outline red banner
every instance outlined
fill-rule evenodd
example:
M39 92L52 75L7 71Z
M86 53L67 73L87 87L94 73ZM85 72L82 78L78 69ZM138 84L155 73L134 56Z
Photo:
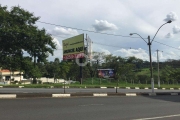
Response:
M84 58L84 53L80 53L76 54L73 54L63 55L63 60L72 59L80 58Z

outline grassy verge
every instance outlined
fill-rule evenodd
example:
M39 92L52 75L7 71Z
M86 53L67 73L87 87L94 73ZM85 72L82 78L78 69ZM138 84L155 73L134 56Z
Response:
M151 85L149 84L125 84L120 83L117 85L117 83L105 84L85 84L81 85L76 83L74 84L67 84L64 86L69 86L71 88L98 88L102 87L113 88L117 86L117 87L123 88L130 87L131 89L135 89L135 87L139 87L141 89L147 88L151 88ZM5 88L18 88L20 86L24 86L24 88L51 88L52 85L55 88L61 88L65 85L61 84L34 84L24 85L20 84L18 85L1 85ZM162 88L171 89L169 88L179 89L180 87L180 85L161 85L160 89ZM158 85L155 84L155 88L158 88Z
M88 79L84 80L82 85L78 82L71 84L67 84L64 86L69 86L71 88L97 88L102 87L113 88L117 86L118 87L123 88L130 87L131 89L135 89L135 87L139 87L141 89L147 88L151 88L151 84L132 84L121 81L117 84L117 81L109 80L105 79L101 79L96 78L92 79ZM61 88L65 85L58 83L54 83L56 84L30 84L28 85L24 84L20 84L16 85L18 84L6 85L0 85L6 88L18 88L20 86L24 86L24 88L51 88L52 85L55 88ZM160 90L162 88L171 89L169 88L179 89L180 87L180 85L174 85L172 84L166 85L161 84ZM154 88L158 88L158 86L159 85L155 84Z

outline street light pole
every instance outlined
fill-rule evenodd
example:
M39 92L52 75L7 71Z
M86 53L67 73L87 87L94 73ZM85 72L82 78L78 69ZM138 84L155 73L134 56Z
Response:
M150 64L151 78L151 85L152 93L154 93L154 82L153 75L152 62L151 49L151 48L150 35L149 37L148 35L148 41L147 45L149 46L149 54Z
M152 62L151 50L151 46L154 39L157 34L161 27L168 23L169 23L173 22L170 20L169 21L160 26L153 38L152 40L150 40L150 36L148 36L148 42L138 34L136 33L130 33L130 35L136 34L137 35L145 41L149 47L149 53L150 65L151 79L151 85L152 93L154 93L154 82L153 75Z

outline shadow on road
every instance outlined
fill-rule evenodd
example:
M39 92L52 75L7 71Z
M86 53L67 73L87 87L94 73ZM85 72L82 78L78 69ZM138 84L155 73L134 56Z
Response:
M143 96L148 98L151 99L160 100L172 102L180 102L180 96L176 95L161 95L157 96Z

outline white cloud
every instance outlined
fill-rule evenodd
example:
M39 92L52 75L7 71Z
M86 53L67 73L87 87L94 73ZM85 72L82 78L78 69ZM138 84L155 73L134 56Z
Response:
M66 28L60 27L55 27L53 30L49 31L52 35L62 35L69 36L70 35L71 36L78 35L78 31L70 28L64 29Z
M173 33L176 34L180 32L180 26L179 28L176 24L173 28Z
M96 31L100 32L112 30L117 30L118 28L115 24L107 22L106 20L95 20L95 24L93 26Z
M61 61L63 58L62 50L55 50L53 56L51 55L49 56L49 60L52 61L54 61L55 58L59 58Z
M99 50L107 55L111 54L112 53L108 50L104 49L101 49Z
M123 48L114 52L115 55L119 55L123 57L127 57L134 56L137 58L139 58L145 60L149 60L149 56L146 52L146 51L140 48L138 49L125 49Z
M55 58L59 58L61 61L63 56L62 51L62 46L57 38L54 38L53 41L57 46L57 48L54 52L53 56L51 55L49 56L49 60L52 61L54 61Z
M56 37L55 39L54 37L53 42L57 45L57 49L62 49L62 46Z
M168 20L174 21L178 19L178 17L176 13L174 12L169 12L171 13L167 14L166 19L165 17L164 21L170 21Z
M179 59L179 55L178 55L172 51L167 51L169 52L162 52L162 55L160 56L160 60L164 60L165 61L169 59Z
M172 38L174 35L172 33L168 33L165 37L168 38Z

